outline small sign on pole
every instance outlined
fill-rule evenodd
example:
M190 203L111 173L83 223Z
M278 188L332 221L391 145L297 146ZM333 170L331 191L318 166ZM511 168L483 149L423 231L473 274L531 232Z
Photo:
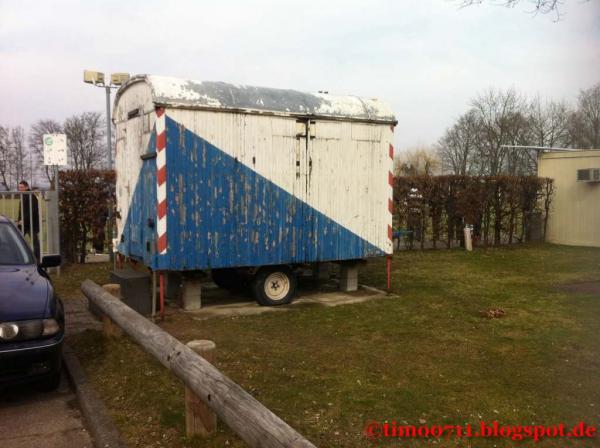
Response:
M52 165L65 166L68 164L67 151L67 142L65 134L43 134L44 165Z

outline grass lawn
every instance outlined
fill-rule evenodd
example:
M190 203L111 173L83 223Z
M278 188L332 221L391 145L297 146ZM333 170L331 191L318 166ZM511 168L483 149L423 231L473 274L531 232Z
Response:
M502 439L471 439L369 440L362 434L365 421L395 421L399 424L461 424L497 421L508 425L600 423L600 296L568 292L558 286L586 280L600 280L600 249L545 245L477 250L471 254L461 251L402 252L393 259L393 291L399 298L328 308L307 305L286 313L197 321L182 313L171 313L161 326L181 340L212 339L218 346L216 366L319 447L430 446L514 447L514 441ZM71 340L87 372L131 446L216 447L245 445L222 424L216 437L207 441L185 439L182 384L129 340L110 341L91 331ZM56 284L66 301L75 294L78 283L86 276L104 284L108 277L108 265L89 265L64 269ZM376 260L361 270L361 283L383 288L385 284L385 261ZM600 438L583 442L567 439L541 441L537 446L600 446ZM506 313L497 320L482 317L481 310L500 307ZM534 446L529 440L522 446Z

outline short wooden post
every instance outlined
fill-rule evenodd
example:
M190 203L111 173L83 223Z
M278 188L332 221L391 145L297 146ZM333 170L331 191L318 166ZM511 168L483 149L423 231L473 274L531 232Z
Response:
M208 437L215 433L217 424L217 415L207 406L206 402L211 400L210 394L206 397L199 397L191 390L186 386L185 388L186 434L188 438L195 435L202 437ZM186 345L203 358L210 363L214 363L216 345L213 341L207 340L195 340L187 343Z
M103 333L105 337L120 338L123 333L120 327L113 322L107 315L103 314L102 315L101 319L103 323ZM112 295L116 300L121 300L121 288L119 284L106 284L102 286L105 291Z

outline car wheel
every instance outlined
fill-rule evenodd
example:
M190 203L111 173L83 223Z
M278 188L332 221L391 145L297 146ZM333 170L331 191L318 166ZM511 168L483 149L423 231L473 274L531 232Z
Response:
M253 281L252 288L255 298L260 305L267 306L274 306L286 304L291 302L296 291L297 281L294 271L288 266L275 266L273 267L263 267L257 273Z

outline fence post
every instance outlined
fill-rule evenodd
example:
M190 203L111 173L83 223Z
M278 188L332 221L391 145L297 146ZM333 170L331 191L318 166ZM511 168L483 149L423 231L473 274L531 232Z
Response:
M217 424L217 416L205 403L205 402L186 386L185 389L185 406L186 434L188 438L197 435L203 437L208 437L215 433ZM212 364L214 362L216 345L213 341L207 340L194 340L186 344L189 348ZM210 395L206 398L210 401Z
M102 312L103 333L105 337L120 338L123 333L120 327L114 323L110 317L103 313ZM110 283L112 284L106 284L101 287L110 294L117 300L121 301L121 288L119 284Z

